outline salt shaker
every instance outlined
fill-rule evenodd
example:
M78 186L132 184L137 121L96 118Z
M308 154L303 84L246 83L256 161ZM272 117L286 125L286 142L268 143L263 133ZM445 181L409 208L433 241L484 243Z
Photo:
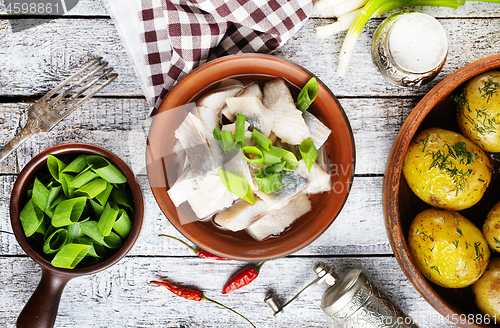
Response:
M318 277L284 305L280 306L272 293L266 296L265 302L269 304L274 311L275 316L280 315L311 288L322 283L328 286L322 297L321 306L322 310L343 328L418 328L411 317L404 313L400 307L395 304L369 280L365 273L359 269L352 269L340 277L335 273L333 269L321 262L315 265L314 270Z
M419 86L430 81L438 74L445 63L448 51L448 42L446 32L441 24L433 17L426 14L415 12L405 12L395 14L385 19L375 31L372 42L372 59L380 73L389 81L397 85L406 87Z

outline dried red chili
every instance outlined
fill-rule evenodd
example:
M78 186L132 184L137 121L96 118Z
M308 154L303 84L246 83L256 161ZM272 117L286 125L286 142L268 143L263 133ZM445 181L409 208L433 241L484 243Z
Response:
M176 240L182 243L190 249L199 257L208 259L225 261L229 261L231 259L224 258L206 251L198 247L194 247L188 244L184 241L176 237L169 235L164 234L160 234L159 236L171 238Z
M247 285L257 278L259 274L261 268L265 262L263 262L257 266L248 266L244 268L237 273L227 282L222 291L222 294L226 294L230 292L245 286Z
M252 327L256 327L251 321L241 314L234 310L218 302L207 297L200 291L195 290L187 288L176 286L164 281L151 281L152 284L163 286L173 293L179 296L189 300L200 301L207 301L211 302L231 311L244 319L249 322Z

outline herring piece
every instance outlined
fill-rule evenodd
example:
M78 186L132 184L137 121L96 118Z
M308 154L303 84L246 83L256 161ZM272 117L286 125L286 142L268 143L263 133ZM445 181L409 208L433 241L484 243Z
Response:
M255 198L255 206L243 200L239 200L231 207L221 212L216 215L214 221L221 226L232 231L239 231L245 229L250 225L256 221L268 212L267 207L263 201L258 198Z
M246 161L243 156L242 151L234 149L226 154L225 155L223 169L245 179L249 183L252 190L254 191L258 190L258 186L253 179L250 169L249 165Z
M322 170L326 172L330 172L331 170L331 164L325 145L324 145L319 148L318 149L318 156L316 160L316 162Z
M175 136L179 141L186 152L186 155L189 161L192 171L195 176L202 175L213 170L217 169L218 166L214 159L207 142L204 132L203 126L200 120L190 112L175 132Z
M331 130L327 127L318 119L314 115L307 111L303 113L304 120L310 132L310 138L313 142L316 148L319 149L326 141L331 133Z
M312 167L310 173L308 170L303 159L299 161L299 167L295 170L297 170L299 174L306 176L309 181L309 186L303 191L307 194L314 194L329 191L331 188L331 176L321 168L318 164L314 163Z
M272 193L268 194L261 191L255 191L255 194L259 197L265 202L267 207L271 210L279 209L286 205L291 199L295 197L299 194L303 192L309 185L309 181L306 175L300 173L297 169L293 171L282 171L282 186Z
M176 207L186 201L192 196L199 190L199 185L190 167L181 174L173 185L167 192L170 198Z
M263 90L263 103L265 107L269 109L275 106L279 101L283 101L291 104L295 104L291 93L289 89L284 80L280 79L277 79L270 81L265 84Z
M217 170L213 170L201 176L197 176L196 179L207 203L209 203L205 205L209 205L216 210L222 210L226 203L226 201L230 201L231 203L238 198L237 196L228 191L222 182L217 172Z
M291 94L285 82L281 79L275 79L265 84L263 95L264 95L263 104L273 113L274 119L272 130L283 142L298 146L304 139L308 139L310 136L310 132L302 116L302 112L297 109Z
M231 206L233 202L233 199L229 197L222 197L219 201L215 206L210 205L202 190L198 190L196 193L187 200L193 211L198 219L204 219L213 215L220 211Z
M226 98L233 97L237 95L243 88L243 84L236 80L231 80L238 82L238 84L234 84L227 87L218 88L210 92L201 98L196 103L196 108L194 112L197 117L198 117L205 127L207 131L206 133L212 133L213 129L218 126L221 116L221 111L226 105Z
M179 140L176 140L173 146L173 150L175 157L175 161L177 172L177 177L180 177L185 170L189 167L189 162L187 158L186 153L182 145Z
M271 112L266 109L259 98L255 97L233 97L231 98L227 98L226 101L229 111L234 115L240 113L245 115L246 119L250 124L253 128L257 129L267 137L270 133L273 126L274 117Z
M238 97L256 97L260 99L262 102L263 96L263 95L259 85L255 82L251 83L242 90L237 96ZM236 118L234 114L229 110L228 106L226 106L222 109L222 113L229 121L234 122Z
M270 236L280 234L297 219L312 209L311 203L307 195L301 194L290 200L287 205L280 209L272 211L265 215L249 226L248 225L247 232L255 239L260 241Z

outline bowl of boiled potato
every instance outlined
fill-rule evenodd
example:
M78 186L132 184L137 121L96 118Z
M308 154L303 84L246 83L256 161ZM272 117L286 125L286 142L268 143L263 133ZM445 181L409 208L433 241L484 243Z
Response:
M404 123L394 142L388 161L384 182L384 211L386 226L394 253L403 271L417 290L436 310L453 323L461 327L491 327L500 326L500 250L500 54L474 62L453 73L437 85L420 101Z

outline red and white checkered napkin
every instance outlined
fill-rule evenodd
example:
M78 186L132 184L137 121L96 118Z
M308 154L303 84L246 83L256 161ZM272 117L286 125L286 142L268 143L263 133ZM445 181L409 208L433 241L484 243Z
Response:
M303 24L312 11L315 0L154 0L143 0L140 16L142 23L137 26L141 29L142 43L146 53L146 65L148 69L143 79L145 80L146 95L155 95L149 100L151 105L158 106L170 88L182 77L195 67L212 58L238 53L268 53L285 43Z

